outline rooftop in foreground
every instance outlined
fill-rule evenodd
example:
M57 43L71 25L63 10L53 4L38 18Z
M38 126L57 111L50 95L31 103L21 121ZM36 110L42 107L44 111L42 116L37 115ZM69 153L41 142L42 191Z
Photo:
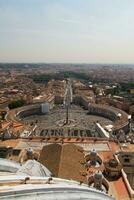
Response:
M121 151L125 151L126 147L120 147L117 142L99 139L96 141L92 138L83 139L81 138L50 138L49 139L45 138L38 137L40 138L34 138L0 141L0 148L5 146L9 147L9 146L14 148L12 149L21 150L18 156L12 155L5 157L9 159L15 160L22 163L27 159L26 155L26 151L28 148L32 148L34 153L35 158L37 159L53 173L56 177L63 178L70 180L74 180L78 181L77 186L81 183L87 183L87 177L94 175L98 171L104 172L105 166L105 162L107 162L111 159L115 159L115 155ZM115 199L119 200L121 199L125 200L129 200L130 198L127 186L125 183L122 175L117 179L108 181L109 186L108 195L112 195ZM96 149L97 154L102 161L101 165L96 167L92 166L85 167L85 155L89 155L92 149ZM54 150L58 148L58 152ZM42 187L38 190L42 191ZM41 187L38 184L37 188ZM15 188L20 188L21 186ZM129 149L129 144L128 147ZM42 194L45 195L47 194Z

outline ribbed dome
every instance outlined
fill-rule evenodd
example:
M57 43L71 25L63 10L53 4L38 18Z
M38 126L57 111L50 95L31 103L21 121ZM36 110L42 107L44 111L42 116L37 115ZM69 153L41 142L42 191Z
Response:
M92 156L96 156L97 154L96 150L94 148L92 151L91 149L90 155Z
M94 178L97 180L101 180L103 177L102 173L100 172L94 174Z
M118 166L118 162L114 159L110 159L112 160L109 160L109 166L115 168Z

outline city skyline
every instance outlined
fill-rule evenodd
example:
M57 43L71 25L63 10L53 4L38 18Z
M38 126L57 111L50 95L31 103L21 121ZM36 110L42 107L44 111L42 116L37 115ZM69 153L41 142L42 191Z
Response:
M92 1L86 0L73 0L75 1L67 0L52 1L46 0L0 0L0 62L24 62L22 63L33 62L66 63L122 63L120 64L129 63L134 63L133 53L134 49L134 27L132 26L132 22L134 15L133 11L134 9L134 1L120 0L107 1L105 0L96 0Z

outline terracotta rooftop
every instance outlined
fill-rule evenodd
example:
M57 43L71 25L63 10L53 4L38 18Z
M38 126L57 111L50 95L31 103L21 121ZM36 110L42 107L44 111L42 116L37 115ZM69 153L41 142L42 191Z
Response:
M104 163L105 162L112 158L113 158L115 152L117 152L121 150L117 143L113 141L104 140L104 141L98 139L98 141L94 141L93 139L83 139L83 142L81 139L75 138L59 138L55 140L55 138L48 138L48 141L47 139L41 140L41 138L30 138L28 139L18 139L14 140L0 141L0 146L10 146L18 149L20 148L24 150L25 149L29 147L35 148L34 149L34 151L40 153L39 149L42 149L40 154L39 161L43 164L57 177L76 180L79 181L87 182L87 179L85 175L87 173L92 174L96 172L96 170L103 171L104 168L103 163L99 168L89 167L88 172L86 169L84 165L83 166L84 157L85 153L84 148L90 148L89 151L91 151L91 147L95 146L96 148L98 145L98 149L97 153ZM109 182L109 189L108 194L114 196L118 200L128 200L130 199L126 186L122 177L121 176L118 180L110 181ZM134 149L133 145L128 145L128 150L129 150L133 151ZM87 145L89 146L84 146Z
M63 178L76 180L79 181L84 181L85 178L81 176L84 171L84 167L81 163L84 159L84 154L77 149L81 148L73 144L62 144L64 145L56 144L49 144L51 145L44 146L41 152L40 156L39 161L43 164L57 177ZM82 148L81 149L82 151Z

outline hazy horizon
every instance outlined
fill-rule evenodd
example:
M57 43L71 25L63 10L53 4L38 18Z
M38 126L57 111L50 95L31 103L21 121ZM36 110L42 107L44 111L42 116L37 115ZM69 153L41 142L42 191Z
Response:
M110 1L104 0L57 0L4 0L0 0L0 63L50 63L83 64L134 64L134 58L133 54L134 50L134 28L133 24L134 14L134 0L114 0Z

